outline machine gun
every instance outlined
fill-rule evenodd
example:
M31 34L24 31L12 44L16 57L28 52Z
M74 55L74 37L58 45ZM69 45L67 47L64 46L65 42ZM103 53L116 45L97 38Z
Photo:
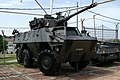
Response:
M67 26L67 22L68 20L76 15L77 15L85 11L98 5L98 2L97 4L96 2L92 4L77 12L67 17L61 16L61 12L60 12L56 14L57 16L57 18L52 17L52 16L47 14L43 17L45 18L33 18L35 19L29 22L30 23L30 27L32 31L33 30L39 29L43 27L52 27L63 26Z

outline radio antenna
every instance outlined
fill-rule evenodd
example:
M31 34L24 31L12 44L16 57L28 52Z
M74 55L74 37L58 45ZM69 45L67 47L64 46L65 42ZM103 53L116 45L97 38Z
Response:
M34 1L39 5L39 8L40 6L42 10L47 14L47 12L45 10L40 4L37 0Z

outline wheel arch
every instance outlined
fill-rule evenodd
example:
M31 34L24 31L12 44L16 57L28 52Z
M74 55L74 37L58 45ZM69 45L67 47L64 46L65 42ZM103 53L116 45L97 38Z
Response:
M52 51L51 47L49 42L44 42L40 43L40 52L44 50L51 50Z

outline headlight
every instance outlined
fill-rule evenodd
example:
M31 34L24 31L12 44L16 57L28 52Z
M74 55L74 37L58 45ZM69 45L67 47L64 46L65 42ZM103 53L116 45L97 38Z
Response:
M105 53L105 51L102 51L102 53Z
M56 47L55 50L57 52L59 52L59 48Z
M54 46L53 50L55 51L53 52L59 53L61 49L61 46Z

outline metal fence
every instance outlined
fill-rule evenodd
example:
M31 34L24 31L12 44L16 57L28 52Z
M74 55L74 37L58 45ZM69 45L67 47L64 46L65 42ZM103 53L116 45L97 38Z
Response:
M114 29L106 28L106 27L102 25L103 26L101 26L94 28L89 28L87 27L85 28L90 35L98 38L99 39L103 40L110 39L115 40L113 39L118 39L118 29Z

